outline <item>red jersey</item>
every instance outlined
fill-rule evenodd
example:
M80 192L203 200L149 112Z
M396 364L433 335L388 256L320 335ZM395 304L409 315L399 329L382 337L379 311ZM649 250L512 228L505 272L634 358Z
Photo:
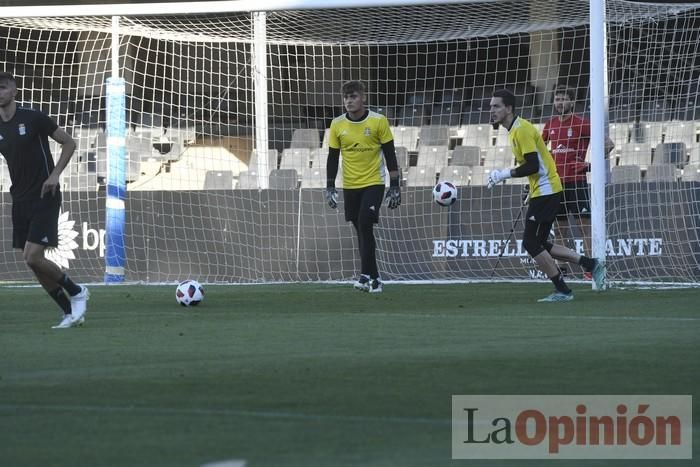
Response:
M588 164L585 159L590 140L590 121L586 118L574 114L561 121L559 117L554 117L545 124L542 136L545 142L550 142L551 153L555 160L559 175L563 183L586 180L586 173L588 169Z

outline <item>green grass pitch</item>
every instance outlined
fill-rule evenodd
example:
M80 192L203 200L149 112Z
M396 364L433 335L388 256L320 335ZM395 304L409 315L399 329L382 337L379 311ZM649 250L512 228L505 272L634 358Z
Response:
M700 394L700 291L696 289L662 290L613 290L597 294L583 285L575 285L576 300L569 303L537 304L535 300L550 293L550 284L386 285L383 295L355 292L349 284L302 284L246 286L207 286L204 304L187 310L174 302L174 286L92 286L85 327L66 330L49 329L60 319L52 301L38 288L1 288L0 361L0 465L16 467L196 466L226 459L246 459L247 467L270 466L540 466L542 461L460 461L451 459L451 395L462 394ZM691 466L695 461L555 461L556 466ZM694 446L700 446L700 410L694 409Z

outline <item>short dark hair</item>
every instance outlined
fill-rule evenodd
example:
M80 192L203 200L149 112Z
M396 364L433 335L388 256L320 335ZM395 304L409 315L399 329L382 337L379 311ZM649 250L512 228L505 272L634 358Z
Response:
M3 71L0 71L0 81L9 81L15 83L16 83L16 81L12 73Z
M360 81L356 80L352 80L344 83L341 88L341 94L344 96L351 93L356 92L363 94L366 92L366 87L364 83Z
M569 97L570 100L576 100L576 97L574 91L565 84L558 84L555 88L554 92L554 96L558 95L563 94Z
M493 97L497 97L501 98L505 106L511 106L514 113L516 105L516 99L514 94L510 91L506 89L500 89L493 92Z

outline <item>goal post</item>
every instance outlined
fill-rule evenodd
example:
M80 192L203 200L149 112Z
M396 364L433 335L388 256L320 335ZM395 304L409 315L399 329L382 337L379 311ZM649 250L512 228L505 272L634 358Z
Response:
M606 172L608 168L605 163L604 141L608 138L607 126L608 122L607 113L607 79L606 66L607 62L605 25L606 21L605 0L590 0L590 95L591 139L590 143L591 167L591 255L601 261L606 263L606 247L607 231L605 221L605 194ZM593 290L597 289L598 285L593 280L592 284ZM605 288L604 282L601 288Z
M368 106L389 118L402 170L403 203L397 211L382 210L377 232L379 268L385 280L471 281L490 280L529 281L546 280L521 246L522 178L488 191L484 185L490 170L514 165L505 130L494 131L489 124L489 99L495 89L508 88L516 92L518 113L541 129L553 114L553 87L563 83L576 92L575 110L591 119L591 227L571 221L554 226L555 241L607 260L609 283L698 284L700 278L699 215L700 146L698 120L700 113L700 2L673 5L610 0L545 2L540 0L484 1L339 0L262 2L249 1L130 4L0 8L0 66L18 76L21 103L45 110L74 136L79 148L62 178L65 211L60 215L61 245L50 255L80 281L174 282L190 278L209 283L352 280L358 269L356 237L340 211L331 211L323 201L328 126L343 110L339 89L344 80L361 79L368 84ZM30 273L10 246L11 227L7 216L0 217L0 280L29 279ZM448 209L432 202L431 189L437 180L449 180L459 187L459 201ZM10 203L7 168L0 157L0 202L7 213ZM565 272L570 280L586 280L580 268L568 266ZM123 81L123 97L115 97L107 80ZM616 146L608 159L604 158L604 139L609 136Z

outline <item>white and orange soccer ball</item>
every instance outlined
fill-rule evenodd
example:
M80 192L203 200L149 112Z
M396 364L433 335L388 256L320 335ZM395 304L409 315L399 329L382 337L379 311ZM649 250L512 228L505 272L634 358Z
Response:
M451 205L455 203L457 199L458 195L458 191L455 185L448 181L442 181L437 183L433 189L433 197L436 203L441 206L446 207Z
M204 289L196 280L186 280L179 284L176 289L176 299L179 304L183 306L195 306L202 302L204 298Z

